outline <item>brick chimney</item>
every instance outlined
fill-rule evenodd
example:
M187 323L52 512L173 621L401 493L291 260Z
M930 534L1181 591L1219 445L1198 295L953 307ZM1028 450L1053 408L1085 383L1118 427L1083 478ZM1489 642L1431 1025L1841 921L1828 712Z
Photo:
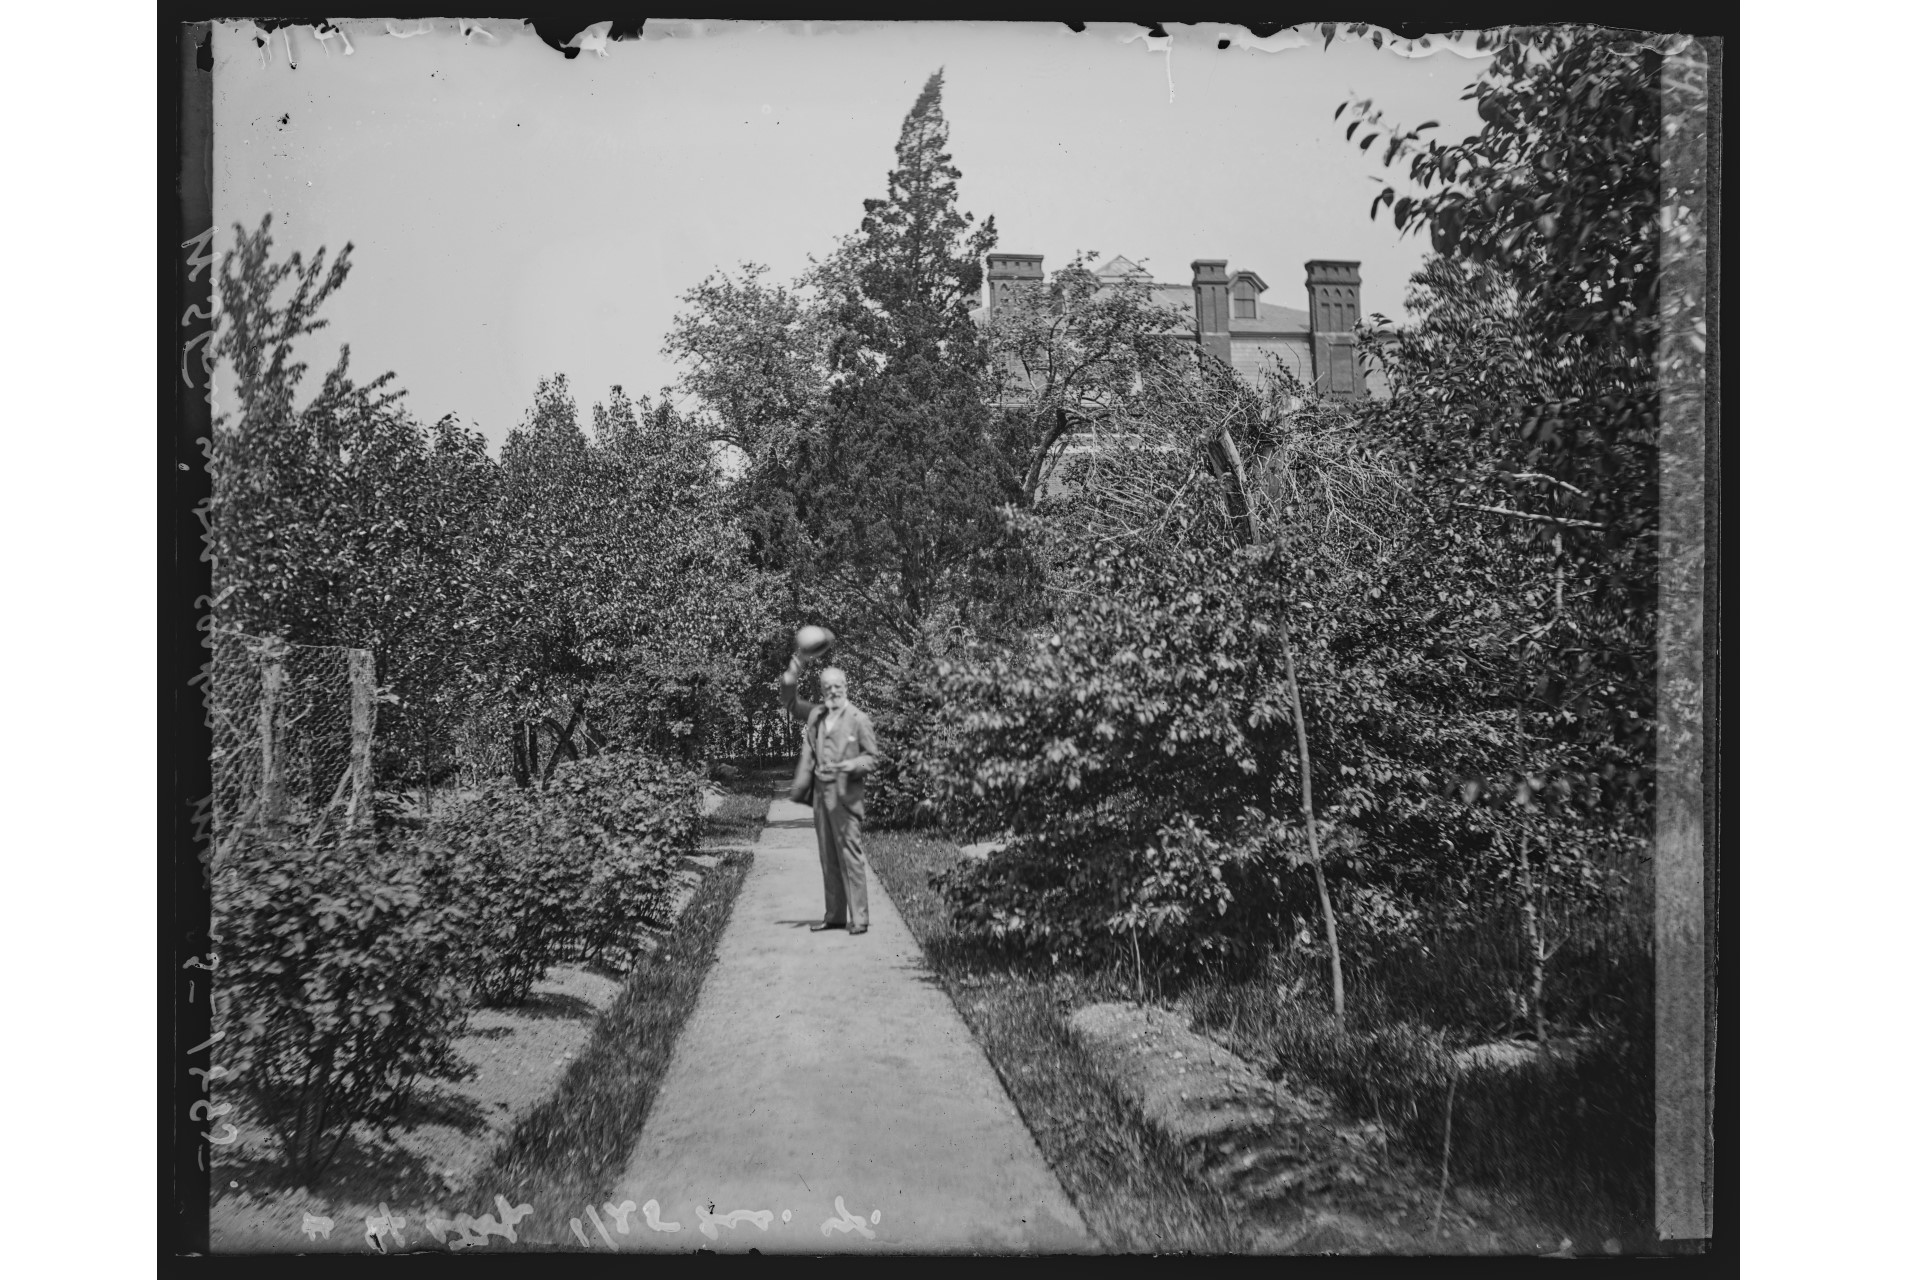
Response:
M996 253L987 255L986 283L988 316L989 320L1022 291L1036 291L1044 286L1043 255Z
M1321 393L1345 399L1360 395L1363 389L1363 376L1359 368L1355 331L1360 313L1360 264L1356 261L1312 260L1306 263L1314 384Z
M1200 348L1231 365L1231 341L1229 325L1229 297L1227 264L1225 260L1197 260L1192 263L1196 336Z

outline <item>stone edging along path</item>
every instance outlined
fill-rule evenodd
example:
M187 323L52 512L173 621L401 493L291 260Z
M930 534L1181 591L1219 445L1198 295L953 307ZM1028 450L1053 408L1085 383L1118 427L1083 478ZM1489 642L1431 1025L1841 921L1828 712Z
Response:
M820 875L809 809L776 799L701 992L638 1143L606 1206L615 1221L597 1233L605 1246L622 1251L1011 1253L1086 1251L1095 1244L962 1020L925 966L919 948L876 875L869 875L871 929L863 936L807 930L823 910Z
M1422 1177L1432 1171L1401 1166L1387 1157L1388 1135L1381 1125L1347 1116L1321 1090L1270 1080L1228 1049L1190 1028L1186 1015L1139 1004L1103 1003L1081 1007L1070 1018L1071 1035L1087 1052L1094 1068L1141 1119L1171 1142L1182 1155L1188 1176L1221 1192L1240 1208L1253 1230L1255 1252L1536 1254L1553 1247L1556 1230L1507 1197L1492 1198L1456 1182L1450 1209Z

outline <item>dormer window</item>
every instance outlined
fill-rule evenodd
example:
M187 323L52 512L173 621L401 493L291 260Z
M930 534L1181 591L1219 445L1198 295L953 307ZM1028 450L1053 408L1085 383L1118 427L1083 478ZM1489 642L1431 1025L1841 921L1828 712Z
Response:
M1231 282L1231 314L1233 319L1253 319L1258 317L1258 297L1266 288L1264 283L1255 273L1243 271L1235 274Z

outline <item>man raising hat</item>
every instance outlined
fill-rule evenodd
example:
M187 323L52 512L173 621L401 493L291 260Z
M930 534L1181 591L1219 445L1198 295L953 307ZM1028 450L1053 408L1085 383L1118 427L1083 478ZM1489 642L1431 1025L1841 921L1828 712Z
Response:
M868 715L849 702L847 673L829 665L820 675L822 703L816 705L798 696L798 683L805 666L801 653L796 651L780 680L779 695L788 713L804 725L804 750L813 767L812 804L825 893L824 919L810 927L814 932L845 927L850 935L865 934L869 925L865 858L859 830L864 817L864 777L878 762L878 744Z

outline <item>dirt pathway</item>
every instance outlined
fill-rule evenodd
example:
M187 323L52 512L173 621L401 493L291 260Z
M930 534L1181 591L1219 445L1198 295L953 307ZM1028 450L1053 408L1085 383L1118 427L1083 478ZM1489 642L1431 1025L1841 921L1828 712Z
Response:
M817 1252L1060 1252L1096 1247L960 1017L927 971L917 944L877 877L869 876L871 930L862 937L806 929L823 910L810 810L776 799L694 1012L680 1035L669 1071L625 1174L587 1233L596 1246L626 1251Z

